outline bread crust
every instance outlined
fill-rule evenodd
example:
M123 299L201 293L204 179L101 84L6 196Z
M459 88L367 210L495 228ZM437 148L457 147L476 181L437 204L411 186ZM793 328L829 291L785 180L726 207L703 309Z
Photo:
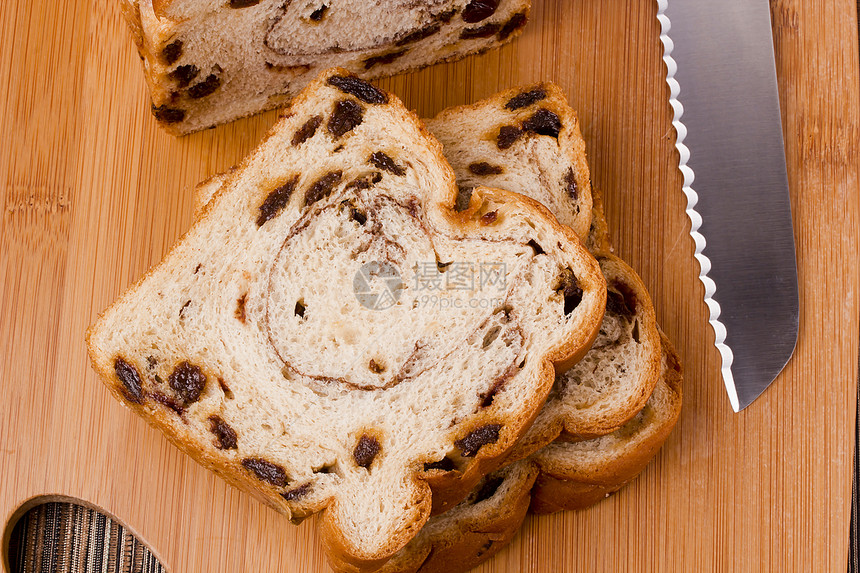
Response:
M539 452L532 458L541 470L532 492L531 511L538 514L551 513L562 510L575 510L587 508L622 488L639 475L665 442L678 420L682 406L682 370L677 353L668 338L660 331L663 354L660 389L664 403L652 422L644 422L644 426L629 428L630 437L620 440L622 444L614 450L606 453L604 458L592 464L581 463L576 457L565 457L563 444L557 451L550 450Z
M517 533L527 513L530 501L530 492L538 473L538 467L530 461L525 460L488 475L466 500L443 515L433 518L419 534L380 569L378 573L429 573L433 572L454 573L468 570L489 559L506 546ZM482 499L482 493L488 486L495 489L488 499Z
M467 571L490 559L510 543L517 534L529 508L529 498L528 488L524 488L511 497L505 504L505 513L495 520L489 521L482 520L459 531L447 539L436 543L419 569L423 573L454 573L458 571Z
M222 202L233 196L233 182L240 180L278 139L280 131L291 118L289 112L269 133L259 147L240 163L223 188L204 208L198 221L166 256L163 261L151 269L103 313L87 333L87 345L93 365L112 394L124 404L164 433L169 440L204 466L293 519L302 519L311 513L325 509L319 526L329 559L338 570L351 571L370 570L399 550L420 528L429 517L431 506L429 492L433 485L433 477L419 467L412 468L408 488L410 496L408 519L384 544L368 550L358 541L344 534L340 503L333 497L315 500L309 505L288 501L276 479L270 484L256 480L236 457L222 451L204 447L197 436L183 423L177 422L177 414L160 404L130 395L117 378L117 350L102 344L109 336L106 317L120 316L123 309L145 294L144 288L171 269L190 265L181 248L216 216ZM506 453L523 433L541 405L553 382L556 363L563 363L581 352L596 333L605 302L605 284L597 264L569 229L562 226L539 204L512 193L479 188L473 196L502 203L510 216L527 218L564 244L567 260L575 260L583 296L583 309L566 333L557 335L563 341L539 355L529 355L537 364L528 400L519 405L518 414L505 419L496 441L482 446L473 457L466 461L457 483L467 484L503 462ZM449 215L458 195L453 173L443 158L440 144L427 134L421 122L405 109L393 95L387 94L388 113L417 134L421 144L441 171L440 189L445 190L436 203L429 201L426 209L438 210L451 229L465 237L483 237L488 231L479 221ZM334 69L326 72L293 101L291 110L301 109L323 90L329 77L350 75L345 69ZM452 435L494 419L493 407L458 424L452 430Z
M411 480L415 490L414 502L419 506L422 519L414 521L409 527L391 539L383 552L370 553L350 542L342 533L344 527L339 523L337 499L324 509L319 520L318 529L326 556L333 570L346 573L362 573L376 571L398 551L415 537L424 525L429 517L431 505L431 494L427 484L413 476Z
M586 246L591 253L607 253L614 254L614 248L612 245L611 236L605 216L602 193L596 186L592 186L591 190L592 200L592 214L590 227L586 241Z

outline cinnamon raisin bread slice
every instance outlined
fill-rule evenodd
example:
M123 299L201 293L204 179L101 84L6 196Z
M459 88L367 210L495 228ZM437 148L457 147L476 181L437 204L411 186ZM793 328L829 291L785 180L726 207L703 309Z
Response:
M235 169L196 222L165 258L103 313L87 333L91 361L111 393L198 461L296 520L324 509L319 521L325 548L335 570L351 571L377 566L407 543L430 516L431 492L443 474L446 492L461 486L464 495L486 474L496 469L539 411L551 388L556 370L567 368L585 353L598 332L607 292L598 264L572 232L535 201L513 193L481 187L459 189L438 144L396 98L341 70L330 70L302 92L260 146Z
M661 332L662 358L660 379L646 405L633 419L611 434L585 441L574 443L557 440L527 458L488 475L465 500L447 512L430 518L419 534L380 569L380 573L428 573L433 572L458 573L466 571L489 559L507 545L517 533L529 508L536 513L549 513L565 509L584 509L599 502L632 481L656 455L678 420L682 403L682 378L680 362L669 340Z
M283 105L321 71L334 66L344 67L369 79L388 76L496 47L514 38L527 22L531 0L382 0L374 2L351 0L122 0L122 7L142 59L155 117L166 130L178 136Z
M585 147L575 112L570 107L561 89L550 82L505 91L475 104L446 109L426 124L440 141L460 183L496 186L527 195L547 206L557 217L600 253L598 257L610 288L606 315L594 347L576 368L558 377L553 393L535 423L511 455L513 459L521 459L564 433L568 439L587 439L616 430L643 408L659 377L660 346L653 306L644 285L634 270L612 254L601 202L593 200Z

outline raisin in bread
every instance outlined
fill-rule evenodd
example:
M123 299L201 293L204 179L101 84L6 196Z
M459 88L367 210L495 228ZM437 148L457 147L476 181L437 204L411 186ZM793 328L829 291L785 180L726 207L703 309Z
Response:
M380 573L457 573L466 571L489 559L503 548L515 537L529 509L536 513L550 513L564 509L584 509L599 502L632 481L655 456L677 422L682 405L681 370L677 354L668 339L661 335L662 351L661 376L648 402L640 413L613 433L594 439L573 443L557 440L529 457L488 475L465 500L447 512L430 518L419 534L380 569Z
M140 54L152 101L152 112L161 125L177 136L283 105L323 70L337 65L370 79L388 76L496 47L515 37L527 22L531 0L385 0L374 2L345 0L122 0L122 8Z
M496 469L537 414L552 387L554 375L579 360L595 339L605 307L606 287L599 266L570 229L559 224L540 203L513 193L481 187L460 190L438 144L397 99L342 70L329 70L302 92L263 142L230 175L194 225L158 264L99 317L86 336L92 364L112 393L200 463L294 519L324 510L319 523L327 555L337 571L370 569L390 557L416 534L431 513L431 491L462 489L461 499L484 475Z
M582 240L586 239L592 219L591 184L585 145L575 111L570 107L562 90L551 82L507 90L475 104L448 108L426 122L429 130L442 143L445 156L452 165L460 185L485 185L522 193L542 203L564 224L572 228Z

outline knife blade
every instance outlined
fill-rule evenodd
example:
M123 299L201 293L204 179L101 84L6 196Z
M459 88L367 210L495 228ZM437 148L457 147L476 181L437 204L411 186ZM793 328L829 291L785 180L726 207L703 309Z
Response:
M749 405L772 383L793 354L798 337L799 311L796 260L777 85L769 3L765 0L658 0L658 11L675 129L691 228L711 322L722 361L721 373L735 413Z

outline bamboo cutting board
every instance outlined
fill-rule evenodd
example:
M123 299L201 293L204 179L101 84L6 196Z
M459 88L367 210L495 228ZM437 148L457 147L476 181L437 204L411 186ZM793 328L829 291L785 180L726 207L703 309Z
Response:
M801 318L797 353L777 382L745 412L734 414L724 393L686 216L653 0L534 0L533 19L522 38L498 51L381 82L423 117L527 81L552 80L562 85L580 116L595 185L602 190L617 252L638 270L651 291L661 325L678 348L685 368L685 409L675 431L657 458L631 486L587 511L528 518L512 544L478 571L845 571L847 554L860 307L858 137L857 10L852 0L771 0L800 278ZM1 0L0 5L0 184L0 328L0 503L4 568L11 524L28 506L50 497L71 497L110 513L135 532L173 572L327 571L312 519L298 527L186 459L159 434L111 399L89 367L82 334L95 315L164 254L191 222L191 186L238 161L259 141L276 116L270 113L177 140L161 132L151 117L139 62L115 0Z

